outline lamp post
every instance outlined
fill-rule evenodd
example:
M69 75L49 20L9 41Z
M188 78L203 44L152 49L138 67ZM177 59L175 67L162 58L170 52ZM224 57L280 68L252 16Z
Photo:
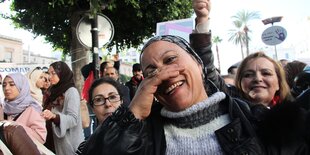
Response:
M280 22L282 20L283 16L277 16L275 17L267 18L263 20L262 21L264 25L271 24L273 26L274 23L276 22ZM277 50L276 45L274 45L275 51L275 59L278 60Z
M86 13L80 20L78 23L76 31L78 38L78 39L82 45L88 49L91 49L92 52L93 62L92 70L94 71L94 75L95 79L99 78L99 48L100 48L106 45L110 42L112 41L114 34L114 27L110 19L106 16L102 14L98 13L94 16L89 14L90 13Z
M93 67L94 74L94 78L97 79L99 78L99 63L98 65L99 60L97 59L99 59L98 54L99 49L98 49L99 44L98 37L98 25L97 14L95 14L91 20L91 26L92 42L92 47L93 57L93 61L94 69Z

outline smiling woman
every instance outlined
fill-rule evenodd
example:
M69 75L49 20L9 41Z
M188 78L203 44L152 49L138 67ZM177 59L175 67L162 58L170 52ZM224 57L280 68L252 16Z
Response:
M244 103L233 99L221 92L216 92L209 97L205 88L204 74L202 61L195 52L184 39L176 36L159 36L151 39L144 47L141 56L141 60L142 70L147 77L141 83L132 101L129 109L122 106L103 122L102 126L98 128L86 143L83 154L102 154L104 153L111 154L211 154L218 153L223 154L232 152L237 153L241 153L238 151L253 150L249 153L257 154L261 154L261 148L254 134L246 135L254 132L245 115L250 112L241 110L246 108ZM237 144L223 137L232 136L241 141L251 141L251 143L241 142ZM236 136L233 132L227 132L227 128L235 128L238 126L243 129L232 129L240 131L240 135ZM194 34L193 39L202 39L197 36L210 38L208 34ZM221 145L230 143L240 149L228 148ZM106 137L118 137L113 140ZM158 102L153 103L155 96ZM187 63L185 66L183 62Z
M291 95L289 87L286 81L285 74L283 69L277 62L266 55L262 52L257 52L250 55L243 60L239 66L238 71L236 75L236 87L244 98L254 103L262 104L267 107L271 107L279 103L286 101L290 101L294 98Z
M129 108L122 106L112 113L95 132L86 143L83 154L89 155L94 154L152 154L156 155L163 154L239 154L243 153L254 154L263 154L260 144L256 138L250 122L247 118L249 113L247 105L239 100L232 99L223 92L215 92L208 94L205 85L208 89L214 86L210 83L205 81L205 69L202 61L195 51L203 52L211 50L210 33L195 33L191 35L191 42L196 48L194 50L187 41L177 36L168 35L151 38L144 46L140 57L142 69L145 79L141 82L137 91L130 104ZM209 5L209 0L194 0L195 5L193 5L199 22L208 21Z

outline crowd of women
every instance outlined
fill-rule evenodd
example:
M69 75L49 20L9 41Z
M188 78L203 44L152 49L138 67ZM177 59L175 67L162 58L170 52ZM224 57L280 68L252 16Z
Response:
M193 0L193 6L196 16L196 29L190 36L190 43L178 36L167 35L153 37L143 47L140 60L144 77L129 105L124 106L123 102L124 98L120 83L108 77L99 78L93 82L88 92L89 104L96 116L99 125L91 136L86 141L84 139L80 109L80 96L73 79L73 74L67 64L61 61L55 62L50 65L47 72L43 72L39 67L24 75L17 73L7 75L2 81L4 97L0 115L3 125L0 126L0 144L2 152L10 151L16 154L26 154L28 150L30 154L57 154L62 155L83 154L87 155L112 154L152 154L156 155L169 154L206 154L219 155L226 154L277 155L310 154L310 90L307 86L297 92L293 89L294 81L289 85L287 75L288 71L276 61L261 52L252 53L241 62L235 77L235 86L228 86L217 71L214 65L211 47L211 33L208 27L210 21L209 16L211 5L210 0ZM17 144L9 146L11 138L4 132L19 132L12 135L23 137L28 149L23 151L18 150ZM19 126L18 130L7 130L12 127ZM8 146L8 150L2 149L3 144Z
M46 73L41 68L37 67L25 75L18 73L9 74L3 79L2 84L4 96L3 104L1 107L2 114L1 115L3 120L8 123L13 123L12 125L22 126L27 134L41 154L52 154L56 153L61 155L74 154L78 146L84 139L83 131L81 123L80 104L80 96L78 91L75 87L73 79L73 74L67 64L61 61L59 61L51 64ZM11 143L8 143L8 139L1 139L12 152L20 147L15 145L12 148ZM27 151L32 149L27 149L23 150L22 154L27 154ZM13 136L13 134L8 134Z
M180 37L167 35L152 38L144 45L140 59L143 73L145 78L140 85L129 107L120 106L111 116L105 119L95 132L85 143L80 154L195 154L268 154L275 155L310 154L310 120L309 109L310 89L305 88L297 95L291 95L292 90L287 83L284 69L279 63L261 52L256 52L251 54L243 60L239 66L235 80L235 86L228 87L217 71L213 63L213 55L211 49L211 34L207 27L209 20L210 0L194 0L193 5L196 15L196 31L190 35L190 44ZM102 104L107 101L102 100Z

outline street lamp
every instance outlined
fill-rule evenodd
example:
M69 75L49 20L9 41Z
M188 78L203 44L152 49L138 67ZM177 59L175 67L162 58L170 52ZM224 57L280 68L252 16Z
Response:
M276 17L267 18L261 21L265 24L264 25L270 24L270 22L273 26L273 23L278 22L280 22L282 20L283 16L274 16Z

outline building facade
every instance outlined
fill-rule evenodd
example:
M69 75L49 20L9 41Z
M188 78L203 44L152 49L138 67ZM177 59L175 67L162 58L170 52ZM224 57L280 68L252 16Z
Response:
M29 51L23 50L23 44L21 39L19 39L2 35L0 35L0 63L5 63L24 64L50 64L53 62L57 61L57 58L51 57L42 56L38 54L34 54L33 52Z
M6 36L0 35L0 62L11 63L23 63L23 51L22 46L23 44L21 39L14 38Z

